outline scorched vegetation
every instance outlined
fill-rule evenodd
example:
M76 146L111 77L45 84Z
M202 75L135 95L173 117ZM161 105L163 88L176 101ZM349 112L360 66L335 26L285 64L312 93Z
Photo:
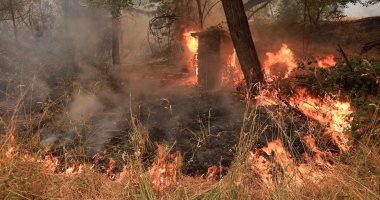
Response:
M206 0L164 0L80 0L53 1L6 0L0 3L0 199L380 199L380 84L379 17L358 19L344 18L344 9L353 3L374 7L378 1L360 1Z

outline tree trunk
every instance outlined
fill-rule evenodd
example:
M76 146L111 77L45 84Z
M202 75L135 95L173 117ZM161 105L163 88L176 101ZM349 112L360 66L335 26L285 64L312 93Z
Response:
M222 0L222 2L227 21L231 36L238 58L248 87L250 88L257 83L264 83L264 76L253 40L249 26L247 17L244 11L244 6L242 0Z
M201 0L196 0L198 13L199 22L199 26L200 30L203 30L203 13L202 9Z
M18 32L15 20L15 14L13 6L13 0L9 0L11 14L13 25L14 30L14 34L16 42L18 42Z
M119 18L113 18L112 21L112 56L113 64L116 65L120 64L120 56L119 37L120 23Z

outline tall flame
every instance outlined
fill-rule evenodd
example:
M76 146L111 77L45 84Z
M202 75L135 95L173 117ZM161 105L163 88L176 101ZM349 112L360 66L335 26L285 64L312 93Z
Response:
M198 38L192 36L191 34L194 33L199 32L195 30L186 30L183 34L183 45L185 46L185 50L184 54L185 58L187 64L186 64L191 76L186 80L186 84L195 85L197 84L198 80L198 65L197 56L199 44Z
M287 78L293 69L294 70L298 66L296 62L295 55L291 49L289 48L287 44L282 44L282 45L281 49L277 52L276 53L268 52L266 53L267 57L267 60L265 61L263 66L264 70L266 76L269 80L274 78L276 75L272 72L277 71L281 71L285 70L285 73L283 74L284 78ZM273 67L278 66L275 64L279 64L281 65L283 69L276 69Z
M184 36L186 43L186 45L189 51L194 54L197 53L198 49L198 39L192 36L191 33L197 32L195 31L189 31L185 33L184 32Z
M164 146L161 145L157 143L157 150L158 156L157 160L156 160L148 171L148 173L151 179L151 183L154 190L160 193L177 183L177 172L180 167L180 156L177 152L177 154L171 154L170 157L170 161L172 162L166 162L168 154L167 156L168 147Z
M231 54L229 51L229 53L226 60L225 67L222 72L222 77L221 77L223 86L224 85L231 85L235 86L239 85L244 78L242 71L239 68L237 64L237 56L236 51L234 48Z

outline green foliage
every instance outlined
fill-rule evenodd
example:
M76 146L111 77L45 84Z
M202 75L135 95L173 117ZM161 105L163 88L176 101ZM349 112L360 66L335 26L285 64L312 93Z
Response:
M321 21L326 20L330 20L339 19L345 16L343 11L347 6L348 3L354 3L361 2L358 0L289 0L291 1L285 0L281 0L278 7L279 7L278 12L278 17L279 21L283 22L292 23L297 23L304 22L309 25L314 26L318 26Z
M113 18L117 18L121 17L121 10L132 6L133 4L132 0L88 0L90 4L91 5L100 7L104 7L106 8L110 11Z

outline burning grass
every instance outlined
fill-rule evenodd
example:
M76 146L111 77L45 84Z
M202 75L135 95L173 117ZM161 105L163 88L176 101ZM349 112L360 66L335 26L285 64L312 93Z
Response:
M265 147L252 152L257 137L254 133L261 129L257 109L253 108L247 111L239 143L236 148L236 156L229 170L228 174L218 181L196 177L189 177L185 175L180 175L181 163L179 154L171 155L166 147L158 145L158 157L151 167L146 168L138 155L129 157L127 163L115 179L111 179L106 173L99 173L89 165L80 169L71 171L67 168L65 172L59 173L51 168L56 164L47 158L41 159L39 154L31 154L19 148L12 150L2 148L0 160L0 196L4 199L50 199L54 198L71 199L75 198L84 199L206 199L214 198L219 199L229 198L240 199L258 198L263 199L293 199L316 198L327 199L336 198L379 199L378 193L380 168L379 146L375 143L358 145L355 151L337 157L329 155L337 162L329 167L325 167L314 158L305 164L296 163L290 153L294 147L290 146L284 146L280 140L274 140ZM316 154L320 154L322 161L326 162L324 155L311 147L308 147ZM372 138L379 134L378 130L373 130Z
M206 199L336 199L344 198L363 199L379 199L380 162L378 102L374 102L374 92L363 93L365 101L370 100L376 109L367 109L365 113L373 118L363 123L364 119L359 117L356 122L350 116L355 115L359 106L350 102L356 94L344 99L330 94L337 89L345 92L346 80L333 76L342 71L351 80L363 80L359 77L376 77L367 85L370 90L377 83L377 69L372 68L375 62L363 62L363 68L354 64L354 69L362 73L355 76L339 63L333 63L331 56L324 59L316 58L315 64L322 68L313 68L302 75L307 79L299 79L293 71L301 70L290 49L284 45L278 53L268 53L267 67L274 66L281 66L284 74L276 76L269 76L272 80L268 88L263 88L254 102L245 98L247 105L242 120L238 120L239 128L232 123L239 106L223 107L232 103L218 103L226 99L209 95L201 95L190 98L177 98L178 106L168 99L160 99L159 109L151 107L147 113L139 113L140 117L147 115L150 120L154 119L154 125L168 125L167 120L181 129L173 129L173 125L165 129L160 129L136 117L132 107L126 117L127 127L117 138L111 138L105 148L90 156L84 140L87 132L91 132L91 120L60 126L51 122L55 117L65 115L64 109L72 99L67 95L44 104L40 112L29 112L25 111L29 104L28 90L22 89L12 111L5 114L1 117L2 128L0 156L0 198L5 199ZM51 130L73 126L77 131L72 143L66 145L48 146L41 144L41 130L47 127ZM176 120L182 116L174 111L179 106L197 107L205 113L198 113L198 120L192 118L189 123L183 123L184 119ZM154 135L170 130L178 131L173 143L157 143L153 146ZM362 135L353 143L350 134L354 122L362 124L358 132ZM323 93L314 88L300 87L317 80L322 86L330 85ZM205 168L188 172L188 166L195 162ZM236 69L234 54L230 58L231 68ZM96 99L86 98L86 102L96 106ZM329 75L326 82L317 79L325 74ZM223 160L217 156L233 155L228 159ZM154 117L154 113L167 114ZM332 86L327 81L337 83ZM339 67L326 67L335 64ZM349 87L355 90L361 87ZM190 148L181 148L187 144ZM233 137L239 137L236 142ZM231 130L225 130L231 126Z

